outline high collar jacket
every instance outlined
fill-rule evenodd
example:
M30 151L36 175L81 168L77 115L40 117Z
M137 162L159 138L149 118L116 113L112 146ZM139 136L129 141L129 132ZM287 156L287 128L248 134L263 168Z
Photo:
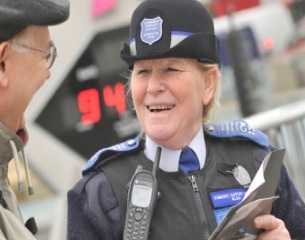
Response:
M2 197L7 205L9 210L15 214L19 219L23 221L17 203L16 197L9 184L7 178L8 170L8 166L10 161L13 157L13 151L10 142L11 140L16 147L17 152L21 151L24 145L20 137L16 133L12 131L8 128L0 121L0 183L1 181L0 190L2 193Z
M158 170L158 183L161 196L157 203L152 222L150 239L207 239L217 225L215 213L218 208L214 206L210 197L212 192L218 192L222 190L231 190L241 187L232 176L226 176L218 169L237 163L246 167L252 178L264 158L272 149L263 148L243 138L225 138L210 137L206 135L207 149L207 158L205 167L197 172L186 175L181 171L169 173ZM152 162L148 160L143 151L143 141L136 151L123 152L119 154L109 154L104 162L88 172L84 176L68 193L68 219L67 240L94 239L117 240L122 239L126 214L127 191L126 186L130 180L137 165L141 165L148 170L152 170ZM280 180L275 194L280 196L273 206L272 214L283 220L293 239L304 240L305 232L305 206L289 177L284 166L282 166ZM195 191L192 186L192 177L200 191Z
M0 239L15 240L34 240L35 238L31 232L24 226L24 221L19 208L16 196L11 187L7 178L8 170L8 165L13 156L12 143L16 148L17 152L20 152L23 148L28 138L27 133L25 129L21 130L18 135L14 132L9 129L0 121L0 191L1 195L0 214Z

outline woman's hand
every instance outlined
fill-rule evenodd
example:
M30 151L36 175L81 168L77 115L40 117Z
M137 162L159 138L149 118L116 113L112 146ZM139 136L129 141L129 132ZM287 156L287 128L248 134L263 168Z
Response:
M285 223L280 219L275 218L273 215L264 215L257 217L253 220L253 224L256 229L264 229L265 231L260 234L259 235L257 239L258 240L287 240L291 240L290 235L288 231L285 226Z

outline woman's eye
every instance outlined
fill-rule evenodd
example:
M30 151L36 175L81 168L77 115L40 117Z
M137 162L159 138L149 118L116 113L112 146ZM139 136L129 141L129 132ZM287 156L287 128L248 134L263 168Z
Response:
M145 69L142 69L137 71L137 75L141 75L149 73L149 70Z
M174 68L172 68L170 67L165 70L168 72L180 72L182 71Z

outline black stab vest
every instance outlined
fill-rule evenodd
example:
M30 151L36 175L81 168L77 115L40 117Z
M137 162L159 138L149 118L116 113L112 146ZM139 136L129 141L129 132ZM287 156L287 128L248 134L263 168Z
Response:
M237 164L242 165L249 173L252 180L257 170L257 168L253 153L256 144L249 140L240 138L216 138L206 135L207 156L204 168L199 171L185 175L182 171L174 172L166 172L159 169L157 173L158 189L161 194L161 196L157 203L150 228L149 240L160 240L167 239L171 240L200 239L208 239L208 238L217 225L213 212L214 208L209 193L216 190L222 190L234 188L242 188L232 174L226 174L220 170L225 166L233 166ZM134 153L125 153L103 162L99 166L104 172L109 180L118 199L121 213L122 221L125 222L128 192L126 186L131 179L138 165L142 165L144 169L151 171L154 163L148 159L144 153L143 149ZM199 191L194 191L189 177L193 177L197 184Z

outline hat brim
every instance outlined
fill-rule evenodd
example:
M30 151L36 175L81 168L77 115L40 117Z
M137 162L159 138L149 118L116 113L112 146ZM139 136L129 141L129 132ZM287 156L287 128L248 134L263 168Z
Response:
M122 59L131 67L133 66L135 61L142 60L154 59L174 57L183 58L188 58L195 59L201 62L217 63L220 67L220 50L219 52L220 44L218 38L214 34L202 33L197 33L183 40L175 46L165 51L155 52L150 52L143 54L137 52L137 55L131 55L130 46L125 43L122 48L120 54Z

